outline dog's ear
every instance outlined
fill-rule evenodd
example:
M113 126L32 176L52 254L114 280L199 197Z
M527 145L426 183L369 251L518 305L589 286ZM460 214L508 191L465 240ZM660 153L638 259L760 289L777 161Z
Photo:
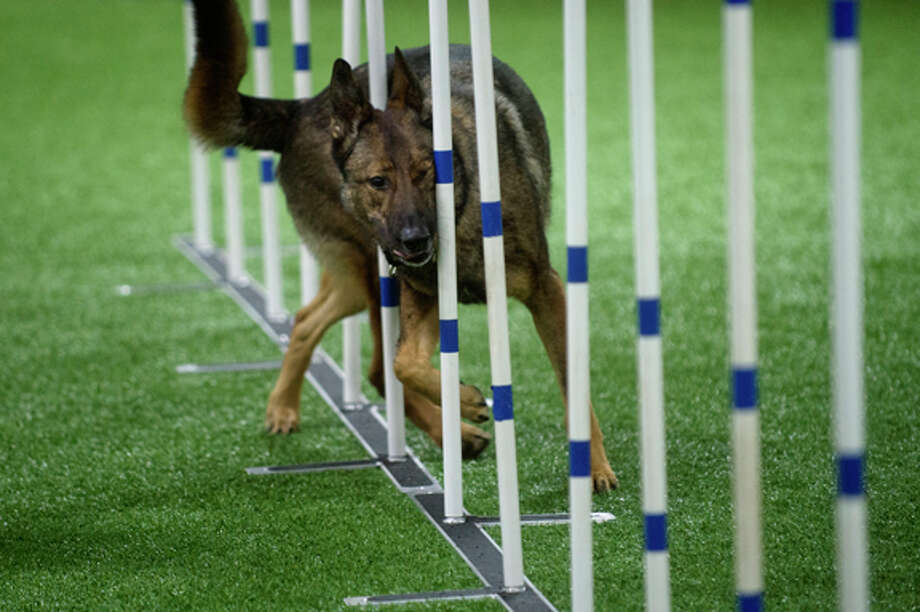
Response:
M394 61L390 94L387 108L400 109L406 108L415 111L425 122L425 114L430 115L430 108L426 110L424 92L418 78L408 65L400 49L396 47L394 51Z
M333 153L337 162L341 162L353 145L361 125L371 117L372 109L365 94L358 84L348 63L340 58L335 61L329 88L329 96L331 108L330 132L333 142Z

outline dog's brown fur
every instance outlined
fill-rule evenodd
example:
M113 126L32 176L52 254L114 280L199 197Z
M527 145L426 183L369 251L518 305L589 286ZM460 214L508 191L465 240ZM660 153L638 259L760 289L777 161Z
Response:
M440 377L430 363L438 341L437 268L433 260L437 240L430 121L430 82L428 48L412 49L389 57L390 98L386 111L373 110L367 101L366 68L353 70L343 60L336 61L330 86L312 99L292 101L257 99L237 93L238 84L245 72L246 36L233 0L195 0L197 55L185 99L185 114L191 130L208 144L273 150L282 153L277 173L298 231L325 268L318 297L298 312L280 375L267 405L266 426L272 432L285 433L298 428L301 384L312 353L328 326L368 307L375 350L368 377L383 394L379 291L376 270L376 244L381 246L401 280L401 334L395 362L396 374L404 385L407 416L440 446L441 440ZM550 159L543 117L528 88L508 66L494 59L504 236L508 294L522 301L531 312L565 398L565 295L561 280L550 264L544 230L549 211ZM461 302L484 302L485 296L471 73L468 48L451 47L452 109L457 232L458 290ZM617 481L607 461L599 426L592 409L591 470L597 492L617 487ZM481 422L489 418L483 396L475 387L461 384L461 413L465 419ZM462 423L463 456L475 457L488 445L489 435L473 425Z

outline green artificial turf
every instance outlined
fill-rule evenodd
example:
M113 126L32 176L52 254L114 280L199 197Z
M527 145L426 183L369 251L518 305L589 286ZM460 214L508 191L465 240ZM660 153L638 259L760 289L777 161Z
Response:
M278 359L277 348L219 291L117 296L116 284L194 283L204 279L171 245L172 236L190 231L188 146L180 111L184 72L181 6L176 0L0 2L4 31L0 95L0 347L0 609L338 609L346 596L479 586L479 582L411 503L378 471L256 478L242 472L249 465L359 458L363 451L312 389L304 389L302 432L284 438L261 433L264 404L276 373L178 375L176 364ZM771 609L827 610L835 608L833 517L835 485L831 438L828 319L827 31L824 2L775 1L755 3L755 127L765 598ZM670 543L673 604L679 610L730 609L734 606L726 298L720 3L662 0L655 4L656 89ZM919 4L880 0L863 5L863 194L868 507L873 608L920 609L920 497L920 328L916 323L920 293L920 73L917 69ZM595 500L595 510L613 512L618 520L594 527L596 599L599 611L643 607L642 522L638 460L631 182L623 3L591 2L588 11L592 397L622 489ZM560 512L567 507L567 456L560 395L526 310L514 303L510 310L522 508L526 512ZM565 269L560 2L496 0L492 9L493 51L527 79L546 113L555 167L550 250L557 269ZM525 573L559 608L569 607L567 528L524 528ZM339 2L312 2L314 88L323 87L340 46ZM461 309L462 377L488 389L488 350L484 308ZM425 1L390 0L385 4L388 46L425 44ZM464 466L466 508L473 513L496 513L494 450ZM287 2L272 0L275 94L292 95ZM259 242L255 156L244 155L247 243ZM439 477L440 451L410 426L409 444ZM465 2L451 3L451 39L469 41ZM223 237L218 156L211 166L215 237ZM296 256L284 259L287 307L296 308ZM496 610L494 601L433 606L437 609ZM340 356L338 328L323 343L329 354ZM285 244L297 241L290 223L282 222ZM261 263L256 256L247 265L258 277Z

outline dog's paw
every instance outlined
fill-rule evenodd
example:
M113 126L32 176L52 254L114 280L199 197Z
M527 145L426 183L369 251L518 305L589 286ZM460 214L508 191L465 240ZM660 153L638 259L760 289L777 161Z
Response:
M476 427L466 424L461 424L462 446L462 459L469 460L478 457L488 445L491 439L490 434Z
M484 396L479 389L471 385L461 384L460 391L461 413L462 417L473 422L481 423L489 420L490 416L489 410Z
M605 465L598 469L592 469L593 488L595 493L605 493L617 489L619 485L617 477L612 470L609 465Z
M297 406L291 406L274 398L270 398L266 411L265 424L266 431L271 434L286 434L294 432L299 429L299 410Z

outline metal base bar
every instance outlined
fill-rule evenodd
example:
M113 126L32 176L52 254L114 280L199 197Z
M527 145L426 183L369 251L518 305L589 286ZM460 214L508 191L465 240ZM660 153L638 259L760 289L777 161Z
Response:
M567 513L559 513L557 514L525 514L521 515L521 523L525 525L537 526L544 525L568 524L571 516ZM466 518L480 525L489 526L499 525L499 517L495 516L481 516L471 515ZM593 512L591 515L592 522L599 524L615 520L615 515L604 512Z
M199 282L179 283L166 283L142 285L133 285L123 284L115 287L115 294L122 296L127 296L151 294L208 291L219 288L219 283L211 281L197 281Z
M246 468L247 474L254 475L286 474L297 473L309 473L329 471L349 470L380 467L382 459L366 459L362 460L357 460L333 462L329 462L275 466L252 467Z
M232 363L212 364L199 364L189 363L176 366L176 372L182 374L229 372L258 371L281 369L282 360L271 360L268 361Z
M378 465L399 490L408 496L453 547L486 588L472 592L495 598L511 611L551 611L556 609L525 576L523 590L513 592L504 589L502 551L482 527L475 519L456 523L444 519L444 496L440 485L409 448L405 458L398 460L387 459L387 429L378 409L361 397L362 405L355 409L345 405L343 395L343 374L338 365L318 348L306 376L334 412L369 453L366 462ZM175 238L176 247L206 275L215 282L248 314L283 351L287 347L292 321L290 315L281 320L272 320L266 315L264 290L254 282L245 284L234 283L227 278L226 260L220 248L205 252L197 249L189 236ZM330 469L346 469L341 465L350 465L352 470L371 466L348 461ZM270 473L294 473L298 466L280 466ZM421 596L417 594L405 596L379 596L349 599L356 600ZM299 466L308 471L318 471L310 466Z
M226 259L222 250L216 248L209 251L198 250L189 236L179 236L174 239L175 246L211 280L233 299L263 330L282 350L286 349L293 322L292 317L288 316L276 318L269 317L267 313L265 291L263 287L253 280L237 281L229 279Z
M500 591L492 588L480 588L482 589L451 590L389 595L363 596L345 598L344 603L348 606L373 606L414 603L445 601L496 599L500 596Z

